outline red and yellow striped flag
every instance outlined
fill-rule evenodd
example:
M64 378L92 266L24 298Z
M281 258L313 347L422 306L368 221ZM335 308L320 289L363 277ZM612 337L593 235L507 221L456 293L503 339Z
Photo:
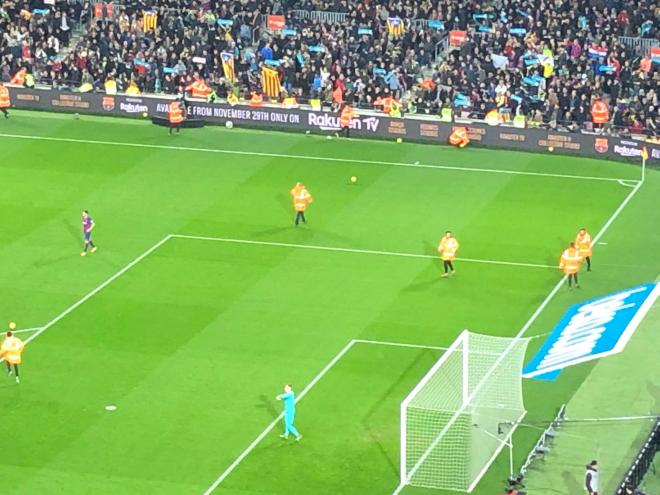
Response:
M143 11L143 30L145 33L155 31L157 27L157 21L158 15L156 11Z
M263 92L272 98L276 98L280 96L281 86L278 73L276 70L264 67L262 69L262 86Z
M221 52L221 58L224 74L227 79L232 82L236 81L235 67L234 62L234 57L232 53L226 52Z

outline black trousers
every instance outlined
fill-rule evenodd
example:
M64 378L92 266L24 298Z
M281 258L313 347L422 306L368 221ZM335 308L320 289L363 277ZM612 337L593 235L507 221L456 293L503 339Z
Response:
M301 220L302 220L303 223L306 223L306 219L303 211L297 211L295 221L295 225L298 225Z
M350 137L350 129L347 125L346 127L342 127L341 132L346 138Z
M16 376L19 376L19 371L18 364L14 364L13 366L14 368L14 372ZM6 364L8 372L9 374L11 371L11 367L12 365L8 362L6 362Z
M172 134L173 129L176 129L177 134L178 133L180 132L181 125L180 123L178 124L170 124L169 130L169 134Z
M569 274L568 277L568 284L570 288L573 280L575 282L575 286L579 288L578 275L577 273L574 274Z
M1 107L0 112L2 112L6 119L7 118L9 117L9 114L7 108L2 108Z
M447 273L451 270L452 271L454 271L453 262L450 260L443 260L443 262L444 272Z

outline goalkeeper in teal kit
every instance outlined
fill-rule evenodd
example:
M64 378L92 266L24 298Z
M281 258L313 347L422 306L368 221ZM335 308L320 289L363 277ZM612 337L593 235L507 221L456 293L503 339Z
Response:
M295 395L290 384L286 384L284 387L284 393L277 396L276 399L284 401L284 421L285 425L284 434L280 435L281 438L288 439L289 434L293 434L298 442L301 440L302 436L294 426L295 410Z

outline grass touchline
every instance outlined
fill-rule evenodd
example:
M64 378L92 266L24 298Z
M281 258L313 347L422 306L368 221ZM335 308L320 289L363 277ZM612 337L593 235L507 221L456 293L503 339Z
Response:
M186 151L262 157L295 159L315 161L319 161L353 163L365 165L381 165L401 167L476 172L528 176L547 177L584 180L615 182L621 184L621 180L625 179L602 177L522 171L441 165L395 162L372 160L362 160L347 158L326 157L260 152L179 146L171 146L151 144L108 141L42 136L34 136L0 133L0 137L19 139L74 143L155 149L161 149L177 151Z

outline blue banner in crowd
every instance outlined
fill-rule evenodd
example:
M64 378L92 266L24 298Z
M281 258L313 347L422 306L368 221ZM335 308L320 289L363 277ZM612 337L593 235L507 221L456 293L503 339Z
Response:
M358 29L358 35L372 35L373 33L372 29L370 28L366 28L362 27Z
M445 28L444 22L437 20L429 20L428 25L429 28L440 30L444 30Z
M290 28L286 28L281 31L281 33L285 36L295 36L297 33L296 29Z
M309 51L313 53L324 53L325 49L322 45L311 45L313 46L309 46Z
M649 283L583 302L571 307L554 329L539 351L523 370L523 377L550 380L555 380L562 369L581 363L621 352L634 333L640 322L650 309L660 293L660 284Z
M233 24L233 20L229 19L218 19L217 22L218 25L225 26L232 26Z
M471 106L471 102L469 98L466 96L460 93L458 93L455 97L454 101L454 105L457 106L467 107Z
M513 35L524 36L527 32L528 31L524 28L510 28L509 31L509 33Z
M267 65L277 67L281 64L281 61L279 60L272 59L268 59L263 62Z

